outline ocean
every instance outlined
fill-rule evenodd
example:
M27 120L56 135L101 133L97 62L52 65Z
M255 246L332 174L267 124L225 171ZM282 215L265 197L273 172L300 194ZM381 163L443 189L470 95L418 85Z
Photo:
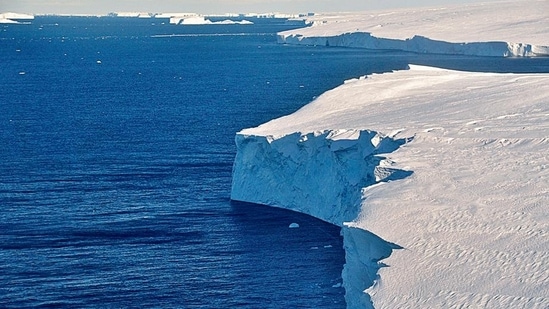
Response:
M410 63L494 71L549 71L549 61L532 59L500 59L472 57L425 56L396 52L376 52L353 49L276 45L276 32L303 26L280 19L253 19L254 25L218 25L178 26L156 19L39 16L28 25L0 25L0 208L0 308L42 307L122 308L129 307L202 308L345 308L344 291L341 287L341 270L345 262L339 228L302 214L264 206L230 201L232 163L235 155L234 134L240 130L295 111L325 91L352 77L404 68ZM300 228L288 228L297 222Z

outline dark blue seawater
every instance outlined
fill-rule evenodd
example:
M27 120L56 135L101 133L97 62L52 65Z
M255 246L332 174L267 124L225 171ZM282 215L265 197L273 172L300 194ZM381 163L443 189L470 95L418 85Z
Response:
M549 71L548 60L498 59L467 57L422 56L395 52L369 52L362 50L313 47L294 47L275 44L275 32L298 27L283 20L254 20L255 25L174 26L160 20L101 18L38 17L29 25L0 25L0 273L0 307L53 307L304 308L344 308L343 289L338 287L344 256L338 228L302 214L262 206L230 201L231 170L235 152L234 133L296 110L318 95L354 76L405 68L408 62L451 67L500 71ZM293 221L301 224L299 229L287 228Z

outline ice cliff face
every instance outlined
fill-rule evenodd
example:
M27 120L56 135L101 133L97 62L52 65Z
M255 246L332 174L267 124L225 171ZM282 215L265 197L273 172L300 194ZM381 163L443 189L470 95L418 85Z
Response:
M345 222L357 217L361 201L361 189L380 181L402 176L403 171L393 170L389 167L382 167L383 158L379 154L391 152L398 148L404 141L390 138L372 131L342 130L333 131L327 130L307 134L295 133L277 138L272 136L236 135L237 153L234 165L231 199L282 207L305 213L340 226Z
M379 37L374 36L367 32L355 32L353 33L347 33L331 36L305 36L298 34L279 34L277 38L278 43L301 45L332 46L343 47L362 48L376 50L397 50L409 52L422 53L464 55L484 56L507 57L513 56L522 57L549 56L549 47L528 44L500 42L483 42L457 43L435 40L419 35L414 36L408 39L395 39Z
M278 39L279 43L364 48L378 50L396 50L420 53L489 56L525 56L529 57L549 55L549 46L547 46L547 37L549 2L545 0L518 1L487 3L473 3L465 5L430 8L410 8L379 11L318 14L307 19L311 27L286 31L279 34Z
M380 182L403 178L411 174L411 172L390 168L391 164L380 155L394 151L407 141L394 139L369 130L325 130L306 134L296 133L280 137L237 134L236 138L237 152L233 170L232 199L286 208L308 214L343 227L343 231L347 263L343 274L348 308L368 308L372 307L369 295L362 292L374 283L380 266L379 261L389 256L395 246L368 232L343 223L354 219L358 216L362 201L362 189Z

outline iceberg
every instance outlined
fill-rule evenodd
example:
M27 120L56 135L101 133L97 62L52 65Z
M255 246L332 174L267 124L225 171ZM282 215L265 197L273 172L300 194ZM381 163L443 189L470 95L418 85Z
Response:
M24 14L18 13L9 12L5 13L0 13L0 24L17 24L22 23L19 21L27 21L32 20L34 19L34 15Z
M466 72L411 65L410 69L355 79L325 93L293 114L276 119L254 128L245 129L236 134L237 153L234 164L231 199L286 208L309 214L342 227L346 257L343 280L348 308L549 308L549 302L549 231L549 158L547 154L549 143L547 120L549 116L549 74L507 74Z
M112 16L124 18L152 18L153 14L146 12L114 12L110 14Z
M249 25L253 24L253 22L246 20L239 21L235 21L228 19L225 20L212 22L211 20L207 19L203 16L195 15L188 16L174 16L170 18L170 24L181 25L230 25L234 24Z
M542 0L481 3L440 8L415 8L373 12L318 14L308 18L309 27L278 33L279 43L308 45L337 46L385 50L395 50L424 53L488 56L525 56L529 57L542 56L549 56L549 47L547 37L549 2Z

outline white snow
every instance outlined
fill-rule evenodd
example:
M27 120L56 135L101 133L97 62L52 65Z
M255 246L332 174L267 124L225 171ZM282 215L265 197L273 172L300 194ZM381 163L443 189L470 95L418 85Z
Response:
M279 34L278 39L280 43L358 47L372 49L390 49L426 53L461 54L489 56L549 56L549 46L547 41L549 25L549 0L534 0L520 1L480 3L439 8L418 8L356 13L337 13L316 15L307 19L313 26L306 28L287 31Z
M410 69L349 80L292 114L240 132L236 135L237 153L234 164L232 198L296 210L342 226L346 256L343 278L348 308L549 308L549 119L549 74L505 74L464 72L411 65ZM548 39L547 13L530 15L530 22L540 27L535 31L522 23L525 4L540 7L549 2L532 1L513 4L470 5L452 10L476 15L474 6L501 18L482 22L479 33L462 31L463 27L451 27L450 19L437 19L445 9L430 11L438 22L429 33L446 33L450 39L463 35L465 41L489 41L490 37L507 42L500 34L507 32L510 42L530 42L548 47L547 41L536 41L543 32ZM409 15L423 20L429 17L426 12ZM501 19L516 26L501 29Z

